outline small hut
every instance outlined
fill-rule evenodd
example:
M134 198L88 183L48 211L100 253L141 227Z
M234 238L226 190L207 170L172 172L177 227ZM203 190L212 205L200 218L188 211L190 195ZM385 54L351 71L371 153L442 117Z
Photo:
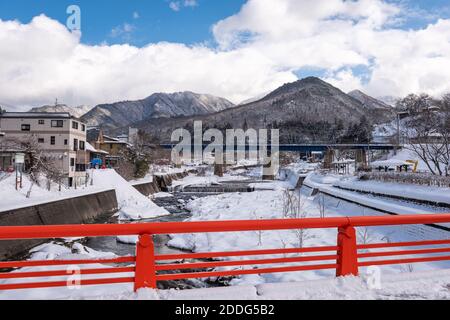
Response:
M346 175L350 174L350 172L351 166L355 164L355 161L353 160L339 160L341 161L336 161L332 162L332 167L335 174Z

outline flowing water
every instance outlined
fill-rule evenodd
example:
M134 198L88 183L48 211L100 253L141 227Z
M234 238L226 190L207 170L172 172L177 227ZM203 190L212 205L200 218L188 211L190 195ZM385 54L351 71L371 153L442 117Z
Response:
M131 223L167 222L174 222L183 221L191 217L191 213L185 207L185 203L193 199L200 197L208 196L210 194L190 194L176 193L171 197L158 198L153 200L158 206L163 207L171 213L170 215L152 219L141 220L138 222L128 222ZM112 252L120 256L135 255L136 248L135 244L127 244L119 242L116 238L106 237L88 238L86 245L92 249L104 252ZM200 280L192 279L194 280L167 281L158 283L158 286L162 289L175 288L184 289L209 287L214 285ZM154 237L155 251L157 255L168 254L176 254L185 253L184 251L169 247L167 244L170 239L169 235L158 235ZM109 223L118 223L117 218L113 217L104 222Z

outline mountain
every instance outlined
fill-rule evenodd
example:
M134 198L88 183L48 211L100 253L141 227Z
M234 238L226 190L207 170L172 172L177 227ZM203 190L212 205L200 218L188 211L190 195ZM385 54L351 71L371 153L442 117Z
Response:
M268 93L267 91L266 93L260 94L259 95L249 99L245 100L238 104L239 105L244 105L252 103L260 100L265 97Z
M332 141L342 139L351 139L353 132L374 124L382 123L391 120L392 115L389 109L375 109L363 104L358 100L348 95L332 85L314 77L310 77L284 85L257 101L208 115L162 119L137 122L136 126L158 137L165 142L169 142L173 130L180 128L192 129L194 121L202 121L204 128L216 128L222 130L233 128L251 128L255 129L268 128L280 128L281 143L300 143L307 142Z
M349 92L348 95L356 99L362 103L365 106L372 109L384 109L391 108L391 106L380 100L378 100L372 97L367 95L361 91L359 90L356 90Z
M52 112L65 113L69 113L73 116L77 118L81 118L81 117L92 109L92 108L87 106L71 107L68 106L63 104L60 104L56 105L51 105L53 106L48 105L31 109L29 112L35 112L33 113L42 112Z
M126 127L136 122L157 118L169 118L183 116L202 115L221 111L235 106L234 104L223 98L213 96L204 94L198 94L191 92L180 92L171 94L161 93L156 93L143 100L118 102L116 103L98 105L81 118L89 125L100 125L107 130L113 130L119 128Z

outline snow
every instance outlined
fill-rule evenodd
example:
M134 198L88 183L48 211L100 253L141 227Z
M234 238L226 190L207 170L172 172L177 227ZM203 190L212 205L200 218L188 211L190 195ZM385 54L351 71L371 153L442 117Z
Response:
M418 172L430 172L430 170L423 160L420 159L420 157L406 146L406 147L398 151L396 155L392 154L390 155L389 160L393 160L408 161L406 160L415 161L419 161L417 169ZM435 169L434 165L430 163L433 169Z
M373 286L369 274L364 274L360 277L347 277L288 283L252 284L236 287L226 287L183 290L164 290L142 289L135 293L125 287L131 285L119 286L104 286L103 291L95 289L90 296L84 289L71 291L64 289L49 289L49 292L42 292L47 295L50 291L57 292L65 292L66 296L61 293L56 295L61 299L129 300L185 300L190 301L215 300L237 300L241 301L274 300L446 300L450 299L450 269L431 272L405 273L397 275L381 275L378 285ZM16 299L56 299L55 296L39 295L30 290L21 290L22 295L17 295Z
M138 242L138 238L140 238L136 235L133 235L129 236L117 236L116 238L118 242L126 244L136 244Z
M403 160L392 159L388 160L382 161L377 161L370 163L371 167L375 168L380 167L395 167L393 168L400 166L413 166L413 164L405 161Z
M414 200L420 200L441 203L450 204L450 188L445 188L407 184L374 181L361 181L353 178L340 181L333 185L343 188L366 192L376 193L390 196L394 196L406 198Z
M257 190L271 190L290 189L294 189L296 185L291 181L273 181L271 182L252 183L248 186Z
M170 193L162 192L158 192L160 193L153 194L152 197L156 199L157 198L167 198L172 197L174 196Z
M373 208L382 212L388 212L394 214L403 214L407 215L418 214L426 214L447 213L449 209L429 206L417 203L378 196L340 189L340 187L369 192L374 192L379 191L380 194L401 196L413 199L414 190L420 186L412 185L403 185L390 183L368 182L358 181L356 177L343 177L332 179L322 179L321 175L314 173L305 178L304 186L317 189L326 194L353 202L369 208ZM417 190L417 194L424 192L420 197L426 201L429 194L431 199L437 199L441 196L441 200L446 198L445 190L439 189L435 195L433 188L427 188L430 190ZM325 184L320 183L321 179L331 183ZM437 224L447 227L450 227L448 223Z
M99 285L89 286L82 286L79 288L61 287L57 288L51 288L16 290L0 291L0 300L17 300L40 299L85 299L91 297L107 295L113 293L131 293L133 289L133 283L128 284ZM28 259L32 261L43 260L64 260L68 261L81 259L82 260L112 259L117 257L114 253L100 252L84 246L79 243L67 243L63 244L52 242L37 247L30 251L32 256ZM87 265L48 266L44 267L27 267L12 271L17 273L26 272L54 271L59 270L67 270L70 276L69 271L77 268L84 269L111 268L111 265L95 264ZM7 284L33 282L66 281L68 276L59 276L55 277L48 277L21 279L10 279L0 280L0 284ZM96 275L82 276L82 279L93 279L110 278L111 274L100 274ZM133 273L123 273L121 274L115 274L115 277L134 277Z
M171 214L166 210L156 205L150 199L139 192L128 182L124 179L114 170L109 169L107 170L97 170L93 171L93 179L95 185L105 188L112 188L116 190L116 194L119 206L119 220L135 220L148 219Z
M105 191L113 189L109 186L104 185L86 186L81 186L76 189L66 189L63 185L62 191L58 191L58 186L54 184L51 185L51 191L49 191L45 188L46 182L42 180L41 187L35 184L33 187L29 198L26 197L31 185L31 182L27 175L23 175L23 188L18 190L15 189L15 173L4 175L0 182L0 193L1 197L0 206L0 212L12 210L41 204L56 201L72 198Z
M208 186L219 185L223 182L232 181L242 181L248 179L247 177L231 175L232 174L226 174L225 173L223 177L219 177L212 174L203 176L199 176L191 174L182 179L173 182L171 186L173 190L181 190L186 187L191 186L203 186L207 187Z
M283 219L283 190L257 191L252 193L230 194L201 198L192 201L187 205L194 215L188 221L197 221L279 219ZM292 248L299 247L301 238L295 230L289 231L276 231L202 234L172 235L169 245L176 248L198 252L216 252L240 250L257 250L279 248ZM385 242L387 238L393 241L407 241L407 239L421 240L416 237L422 236L426 239L437 238L449 238L449 233L423 226L420 231L410 232L415 228L409 227L376 227L370 228L371 238L373 242ZM245 285L259 283L268 283L291 282L329 278L334 276L334 270L313 271L263 275L242 276L231 281L230 285ZM377 215L383 214L374 210L367 209L351 203L331 198L326 198L326 216L358 216L370 214ZM336 229L314 229L308 230L303 239L305 247L336 245ZM320 217L320 196L309 197L307 189L302 190L303 211L307 217ZM387 273L401 273L405 266L393 266L382 267ZM427 263L416 267L420 270L440 269L434 263ZM248 259L257 257L238 257L232 259ZM218 270L233 270L237 268L218 268ZM281 256L263 256L267 258ZM450 263L443 263L448 267ZM270 265L275 267L280 265ZM415 212L419 211L416 207Z

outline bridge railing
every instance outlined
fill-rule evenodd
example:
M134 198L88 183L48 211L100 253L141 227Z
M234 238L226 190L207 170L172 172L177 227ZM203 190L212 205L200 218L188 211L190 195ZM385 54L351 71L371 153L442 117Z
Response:
M87 285L100 285L124 283L134 283L134 289L147 288L156 288L159 281L216 277L227 277L252 274L261 274L336 269L336 276L358 275L360 267L442 261L450 261L450 239L409 242L362 244L357 244L356 227L387 226L444 223L450 223L450 214L438 214L434 215L416 215L361 217L315 218L280 220L234 221L155 223L108 225L29 226L21 227L0 227L0 240L46 239L84 237L98 237L138 235L139 240L136 246L136 255L111 259L87 260L12 261L0 261L0 270L4 270L0 275L0 290L9 290L56 287L64 287L69 285L69 281L50 281L40 282L36 279L71 276L71 271L53 269L64 266L85 266L78 272L82 279L77 284L82 286ZM222 252L187 253L162 255L155 254L153 235L282 230L315 229L319 228L338 229L336 245L316 247ZM44 271L24 271L20 269L27 267L49 267ZM232 260L233 257L246 257L246 260ZM191 259L203 259L198 262L183 262ZM236 267L232 270L224 269L214 270L223 267ZM96 275L97 277L85 279L83 277ZM184 263L175 263L170 261L181 261ZM405 250L406 246L415 248ZM166 264L159 264L165 260Z

